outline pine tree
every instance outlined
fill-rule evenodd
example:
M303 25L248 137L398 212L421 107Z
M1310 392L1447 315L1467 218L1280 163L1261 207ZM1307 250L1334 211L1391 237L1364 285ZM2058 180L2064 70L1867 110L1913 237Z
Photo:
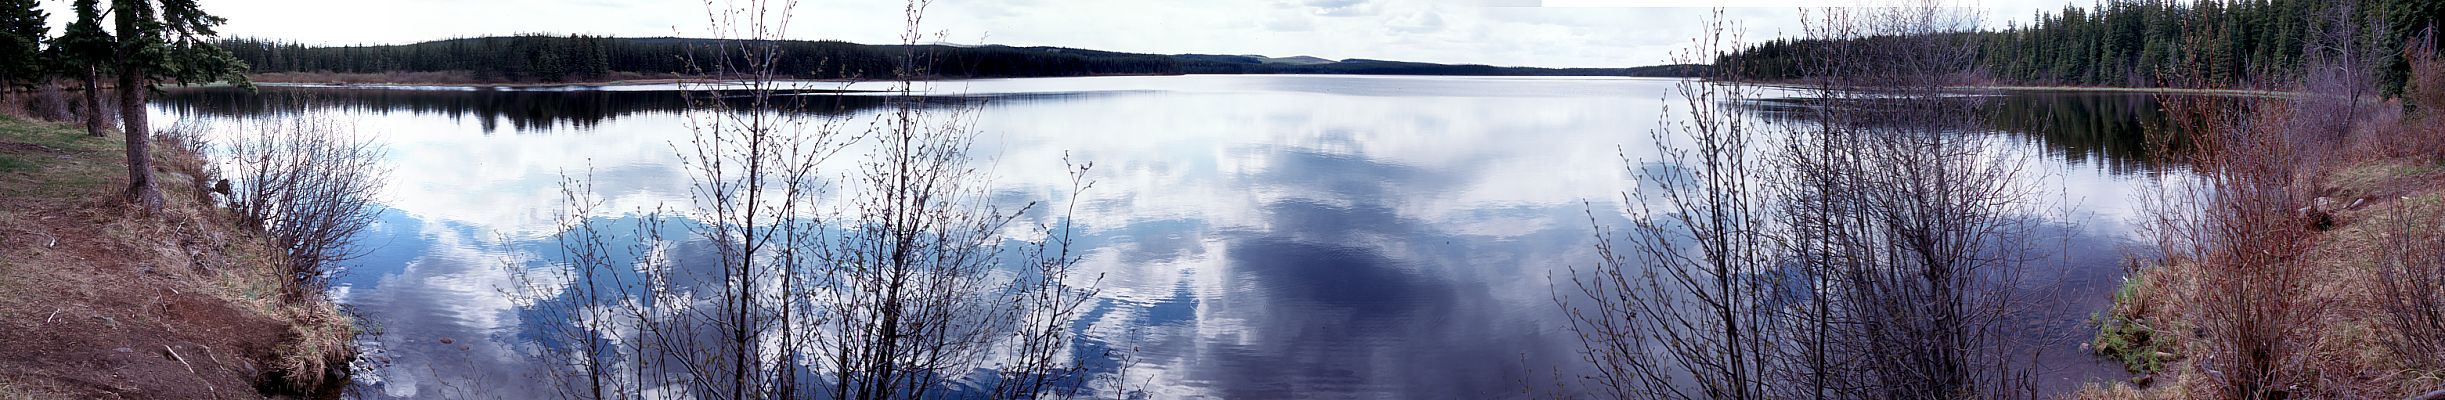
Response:
M212 82L227 79L249 87L243 75L245 64L209 41L218 35L214 28L226 20L206 13L193 0L112 0L116 36L113 68L116 73L123 135L126 139L130 184L125 198L150 213L158 212L161 205L159 190L152 181L146 96L165 79L188 83Z
M45 74L41 59L42 44L46 41L48 30L45 25L48 15L39 9L39 0L0 0L0 90L39 84Z
M102 114L101 92L99 82L101 75L113 61L113 47L116 39L101 27L101 14L96 0L75 0L74 7L76 18L51 45L49 54L55 68L63 73L81 77L84 84L84 122L88 134L96 137L105 136L107 127Z

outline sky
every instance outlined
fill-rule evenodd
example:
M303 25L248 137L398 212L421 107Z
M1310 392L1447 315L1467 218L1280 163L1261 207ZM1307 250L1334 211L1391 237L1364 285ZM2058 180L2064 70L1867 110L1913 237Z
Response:
M1859 0L934 0L921 25L933 42L1068 47L1146 53L1252 54L1279 57L1305 55L1333 59L1355 58L1538 67L1619 67L1670 63L1705 28L1713 6L1724 6L1726 18L1739 23L1748 41L1795 34L1801 29L1801 7L1857 5ZM284 39L315 44L398 44L446 38L531 33L708 37L705 1L687 0L199 0L206 11L230 20L220 31L226 36ZM865 43L897 43L903 28L903 3L891 0L799 0L785 36L796 39L829 39ZM1988 0L1974 3L1949 3L1984 11L1986 26L2029 20L2034 13L2088 0ZM70 14L67 0L43 0L56 30Z

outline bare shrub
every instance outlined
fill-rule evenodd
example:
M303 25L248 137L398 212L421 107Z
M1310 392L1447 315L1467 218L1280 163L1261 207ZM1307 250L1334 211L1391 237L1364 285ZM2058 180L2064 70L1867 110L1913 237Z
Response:
M2434 26L2424 30L2403 50L2410 69L2403 102L2411 111L2399 130L2379 133L2391 140L2380 141L2383 153L2389 156L2422 156L2434 159L2445 159L2445 134L2438 134L2445 131L2445 60L2439 59Z
M1663 156L1661 168L1645 168L1625 154L1623 159L1642 187L1622 194L1633 220L1629 235L1618 239L1589 213L1597 228L1598 265L1590 271L1571 270L1577 299L1554 299L1568 313L1571 329L1581 341L1583 359L1595 367L1594 389L1611 398L1684 398L1767 399L1791 377L1777 375L1780 358L1771 357L1782 339L1771 327L1780 313L1770 302L1779 248L1774 246L1775 223L1766 194L1759 191L1764 161L1751 143L1757 132L1727 104L1757 95L1754 89L1737 82L1711 83L1686 80L1675 88L1687 103L1687 121L1667 123L1651 133ZM1714 58L1739 46L1736 30L1717 11L1706 36L1695 41L1696 47L1677 57L1684 60ZM1686 136L1693 144L1686 148L1673 145L1675 136ZM1735 66L1718 65L1718 73L1736 73ZM1649 199L1661 203L1661 210L1649 205Z
M887 399L953 397L996 398L1067 397L1081 393L1090 381L1071 358L1071 324L1096 292L1069 271L1077 262L1067 220L1037 226L1042 240L1023 240L1006 235L1036 203L1000 210L987 197L989 172L972 167L973 102L941 110L918 96L915 79L925 76L927 60L916 52L924 1L906 7L905 55L889 109L863 131L843 129L844 118L825 118L809 107L776 63L794 1L708 4L708 24L718 36L690 75L730 77L719 84L691 85L687 126L695 135L677 154L690 177L692 203L683 208L630 214L643 220L627 237L597 225L590 183L573 179L562 186L569 203L559 238L567 271L529 276L516 292L565 325L549 331L562 396L574 398L635 398L642 397ZM842 183L848 196L833 199L825 161L854 147L866 150ZM665 238L664 217L678 217L689 238ZM1071 165L1072 193L1086 189L1088 166ZM636 240L624 250L616 242Z
M15 88L0 90L0 113L27 119L53 121L67 121L74 118L74 108L57 81L48 81L33 85L28 85L21 89Z
M2300 89L2303 94L2294 105L2298 110L2288 122L2296 125L2284 130L2291 136L2288 140L2299 155L2294 161L2303 164L2294 168L2311 173L2306 177L2311 185L2322 185L2328 164L2341 157L2340 151L2355 137L2353 127L2371 115L2377 99L2381 70L2393 49L2381 49L2377 40L2362 32L2392 32L2385 24L2387 18L2368 18L2365 26L2357 12L2358 2L2333 2L2322 11L2310 36L2302 41Z
M260 227L284 254L283 264L292 286L284 288L291 299L322 294L335 264L353 257L355 235L374 220L378 212L373 202L388 171L380 163L386 152L369 138L358 134L351 122L320 115L296 114L272 120L240 124L231 131L224 156L231 184L230 206L241 222Z
M2445 215L2445 206L2435 196L2417 199L2405 199L2397 205L2380 248L2381 258L2376 269L2380 288L2380 308L2388 314L2387 320L2397 335L2389 341L2396 353L2420 367L2431 369L2445 369L2445 229L2438 228L2445 223L2434 216Z
M38 93L40 110L39 114L50 121L69 121L75 117L75 108L72 101L61 87L61 83L57 81L52 81L41 86Z
M665 336L665 321L686 321L684 313L674 308L646 306L645 302L681 297L672 291L661 268L668 266L661 209L634 214L638 223L627 232L608 232L606 224L590 220L600 210L590 177L563 177L563 208L555 220L562 229L553 236L561 252L554 267L536 273L517 268L509 295L529 304L522 308L554 323L538 333L546 344L539 347L547 365L546 375L561 398L606 399L640 398L655 386L673 383L655 376L669 369L662 364L668 352L654 351L657 343L668 343L680 339ZM635 244L615 245L614 240L633 240Z
M1633 168L1641 188L1623 196L1634 227L1621 239L1598 225L1599 265L1591 271L1573 270L1577 298L1555 298L1568 312L1601 395L1624 398L2034 398L2027 373L2030 360L2010 334L2026 254L2017 251L2037 217L2020 167L2027 156L1994 148L1977 135L1976 100L1949 97L1950 86L1975 79L1972 47L1957 34L1976 25L1952 8L1924 6L1826 11L1807 33L1828 43L1820 65L1808 66L1814 97L1775 125L1759 124L1731 109L1759 95L1740 82L1686 82L1680 87L1689 119L1655 131L1663 156L1658 165ZM1698 40L1698 56L1716 55L1721 35ZM1718 73L1739 73L1739 65L1718 65Z
M839 120L808 120L803 99L784 94L799 84L788 82L775 64L781 51L774 41L782 39L793 17L795 1L750 1L707 6L707 27L720 40L709 46L710 59L689 58L690 69L740 77L734 90L707 83L708 90L689 93L690 110L685 114L692 144L679 154L691 179L692 207L677 210L695 236L712 244L712 268L657 269L648 273L649 291L707 304L704 316L647 322L666 340L647 350L690 375L695 391L717 398L791 398L813 395L818 387L799 378L813 372L806 368L808 332L823 328L833 318L815 304L799 301L799 294L831 285L822 245L832 222L817 203L825 189L816 168L856 138L842 132ZM672 287L671 282L717 282L715 288Z
M7 116L21 119L34 120L40 119L33 110L30 97L12 88L0 89L0 116Z
M1952 86L1976 83L1975 44L1958 34L1977 28L1977 17L1961 9L1924 4L1919 7L1872 10L1830 9L1808 29L1809 36L1835 40L1822 64L1811 67L1813 84L1825 97L1792 133L1781 162L1787 176L1782 201L1792 219L1795 264L1802 265L1817 298L1808 312L1798 314L1823 358L1812 365L1832 383L1825 392L1852 398L2035 398L2029 375L2033 347L2019 342L2008 322L2027 310L2022 285L2030 255L2025 244L2041 219L2026 171L2029 155L2000 148L1981 137L1980 98L1954 96Z
M2180 97L2167 99L2169 109L2188 136L2176 139L2164 132L2150 134L2164 156L2189 162L2188 174L2172 173L2156 179L2157 190L2148 200L2146 230L2159 244L2163 265L2191 271L2203 291L2196 293L2191 325L2203 329L2203 356L2196 364L2216 392L2227 398L2278 398L2298 394L2317 379L2306 365L2318 322L2318 301L2309 296L2309 260L2305 259L2321 223L2311 212L2312 194L2298 157L2304 156L2294 143L2293 103L2278 99L2227 99Z
M166 128L154 132L154 141L167 148L165 168L189 179L193 187L200 189L194 192L199 198L210 199L216 181L220 179L219 166L209 160L213 149L213 144L209 135L212 127L212 122L199 116L180 119Z

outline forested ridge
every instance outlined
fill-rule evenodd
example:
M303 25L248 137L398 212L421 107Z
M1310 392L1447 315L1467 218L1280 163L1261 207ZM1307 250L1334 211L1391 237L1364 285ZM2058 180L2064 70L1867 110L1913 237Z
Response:
M781 50L776 69L795 78L848 79L892 76L900 58L915 56L929 68L921 73L934 78L978 78L1116 75L1317 73L1322 74L1444 75L1655 76L1691 76L1702 69L1688 66L1664 66L1629 68L1545 68L1457 65L1356 59L1316 63L1279 63L1251 55L1159 55L1053 47L918 45L869 45L835 41L776 41ZM513 82L556 82L596 80L616 72L653 75L690 74L711 63L716 47L736 43L705 39L671 38L621 38L596 36L531 34L512 36L451 39L399 45L319 46L276 40L241 38L218 43L257 72L347 73L466 72L478 80Z
M2445 17L2445 2L2430 0L2217 0L2163 1L2111 1L2086 7L2075 6L2037 15L2033 23L1977 32L1960 32L1976 50L1976 63L1994 79L2006 83L2099 86L2206 85L2224 87L2265 87L2298 81L2306 62L2317 56L2350 53L2366 55L2355 67L2368 69L2382 79L2386 93L2399 93L2409 67L2403 53L2404 45ZM1744 79L1790 79L1799 77L1816 50L1827 47L1823 40L1775 39L1717 59L1717 63L1738 62Z

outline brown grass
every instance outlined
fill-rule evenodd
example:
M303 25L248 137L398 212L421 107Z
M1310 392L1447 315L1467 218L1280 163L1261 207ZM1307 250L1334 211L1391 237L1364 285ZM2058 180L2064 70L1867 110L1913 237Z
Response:
M36 398L253 398L271 394L328 396L336 394L328 379L264 379L273 376L326 376L343 370L353 332L348 319L326 301L289 302L277 296L281 282L272 249L257 235L228 222L225 212L194 195L209 175L175 166L201 165L190 152L167 150L155 153L166 201L162 213L148 217L121 204L114 194L124 180L117 139L89 137L69 125L0 118L0 155L21 166L0 171L0 383L0 394Z

